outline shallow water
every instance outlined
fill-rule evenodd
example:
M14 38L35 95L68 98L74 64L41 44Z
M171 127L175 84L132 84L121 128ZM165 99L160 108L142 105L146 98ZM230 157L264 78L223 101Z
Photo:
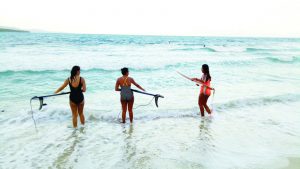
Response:
M288 166L288 157L300 158L300 86L300 39L254 38L184 37L136 36L53 34L19 33L0 33L0 79L1 83L0 98L0 168L173 168L235 168L248 169L283 168ZM85 109L86 125L75 130L71 126L71 114L68 105L68 95L45 99L46 104L42 111L37 111L37 101L33 102L34 115L37 125L37 132L31 117L29 101L32 96L51 94L58 88L69 75L70 68L78 63L82 69L81 74L86 80L88 89L85 95L86 105ZM134 123L122 125L117 121L120 110L119 93L114 91L115 79L121 75L119 69L124 66L128 66L132 77L149 92L163 94L165 98L159 100L159 108L156 108L152 101L150 105L140 107L134 110ZM212 77L212 85L217 89L213 104L214 112L212 117L200 118L198 114L197 99L199 88L176 73L176 69L192 77L201 77L200 66L205 63L209 64ZM135 93L135 106L146 104L153 98ZM212 96L208 103L212 104Z

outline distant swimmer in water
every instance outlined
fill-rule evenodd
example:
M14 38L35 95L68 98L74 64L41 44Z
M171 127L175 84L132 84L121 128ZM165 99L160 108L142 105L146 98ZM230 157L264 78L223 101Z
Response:
M129 112L130 121L132 124L133 118L133 111L134 97L133 93L131 89L131 84L134 84L135 86L143 91L145 91L140 85L135 82L133 78L129 77L129 72L128 68L125 67L121 69L121 72L123 76L118 78L116 82L115 89L115 91L120 91L120 99L122 107L122 122L125 123L127 107Z
M87 91L86 90L86 86L85 79L82 77L80 77L80 67L78 66L74 66L71 71L71 76L64 81L63 85L56 90L55 93L58 93L62 90L69 84L70 90L70 97L69 95L70 102L69 102L72 113L73 125L74 128L78 127L77 126L77 118L79 113L81 125L82 124L83 126L85 123L85 118L83 113L84 103L84 97L83 92Z
M205 48L206 47L204 43L203 47Z
M202 67L202 71L203 75L202 75L201 79L196 78L192 78L192 81L198 82L202 83L200 90L200 94L198 99L198 103L200 110L201 115L203 118L204 114L204 109L209 113L207 114L211 114L211 111L207 105L207 101L211 93L211 90L214 90L214 88L211 88L210 85L211 77L209 71L209 66L207 64L203 64Z

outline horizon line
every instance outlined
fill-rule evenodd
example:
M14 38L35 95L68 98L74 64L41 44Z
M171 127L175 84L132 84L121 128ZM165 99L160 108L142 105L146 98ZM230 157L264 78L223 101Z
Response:
M120 36L152 36L171 37L208 37L235 38L274 38L293 39L300 39L300 36L293 37L287 36L264 36L258 35L254 36L242 35L236 36L238 35L180 35L168 34L170 35L162 34L133 34L113 33L93 33L75 32L71 32L57 31L53 31L34 29L25 29L13 27L4 26L0 26L0 28L6 29L10 29L20 31L26 31L24 32L18 32L21 33L47 33L52 34L50 33L57 34L66 34L85 35L101 35Z
M211 37L230 38L275 38L294 39L300 39L300 36L293 37L287 36L259 36L261 35L254 36L240 35L242 36L232 35L180 35L168 34L170 35L164 34L133 34L111 33L90 33L72 32L54 31L30 31L29 29L29 33L45 33L62 34L66 34L85 35L101 35L120 36L152 36L171 37Z

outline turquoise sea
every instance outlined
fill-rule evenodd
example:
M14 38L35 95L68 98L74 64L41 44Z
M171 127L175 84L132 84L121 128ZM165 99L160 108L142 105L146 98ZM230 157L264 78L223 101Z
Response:
M155 36L98 35L40 33L0 33L0 168L113 168L156 168L238 169L269 169L284 168L289 165L289 158L300 159L300 39L283 38L189 37ZM31 117L29 99L34 96L52 94L69 75L73 65L79 65L82 70L80 75L86 79L85 108L86 124L75 131L72 127L68 96L59 96L45 99L47 106L38 112L37 101L33 101L33 111L37 126L37 132ZM159 100L159 108L152 102L147 106L141 106L134 110L134 122L131 126L128 119L125 125L118 123L118 117L121 107L119 101L119 93L114 91L115 80L121 75L120 70L124 66L129 67L131 77L150 93L158 93L166 97ZM212 78L212 86L217 90L212 104L212 96L208 102L215 108L212 116L200 117L197 103L199 87L175 73L179 71L191 77L201 77L201 66L204 62L209 65ZM141 94L135 94L135 107L149 103L152 98Z

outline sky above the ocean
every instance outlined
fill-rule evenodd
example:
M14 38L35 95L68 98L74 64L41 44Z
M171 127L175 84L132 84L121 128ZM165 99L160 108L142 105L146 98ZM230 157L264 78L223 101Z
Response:
M33 30L57 32L80 33L111 34L159 35L186 35L209 36L243 36L300 37L300 0L213 0L141 0L55 0L28 0L24 1L16 0L0 0L0 26L12 27L29 30Z

